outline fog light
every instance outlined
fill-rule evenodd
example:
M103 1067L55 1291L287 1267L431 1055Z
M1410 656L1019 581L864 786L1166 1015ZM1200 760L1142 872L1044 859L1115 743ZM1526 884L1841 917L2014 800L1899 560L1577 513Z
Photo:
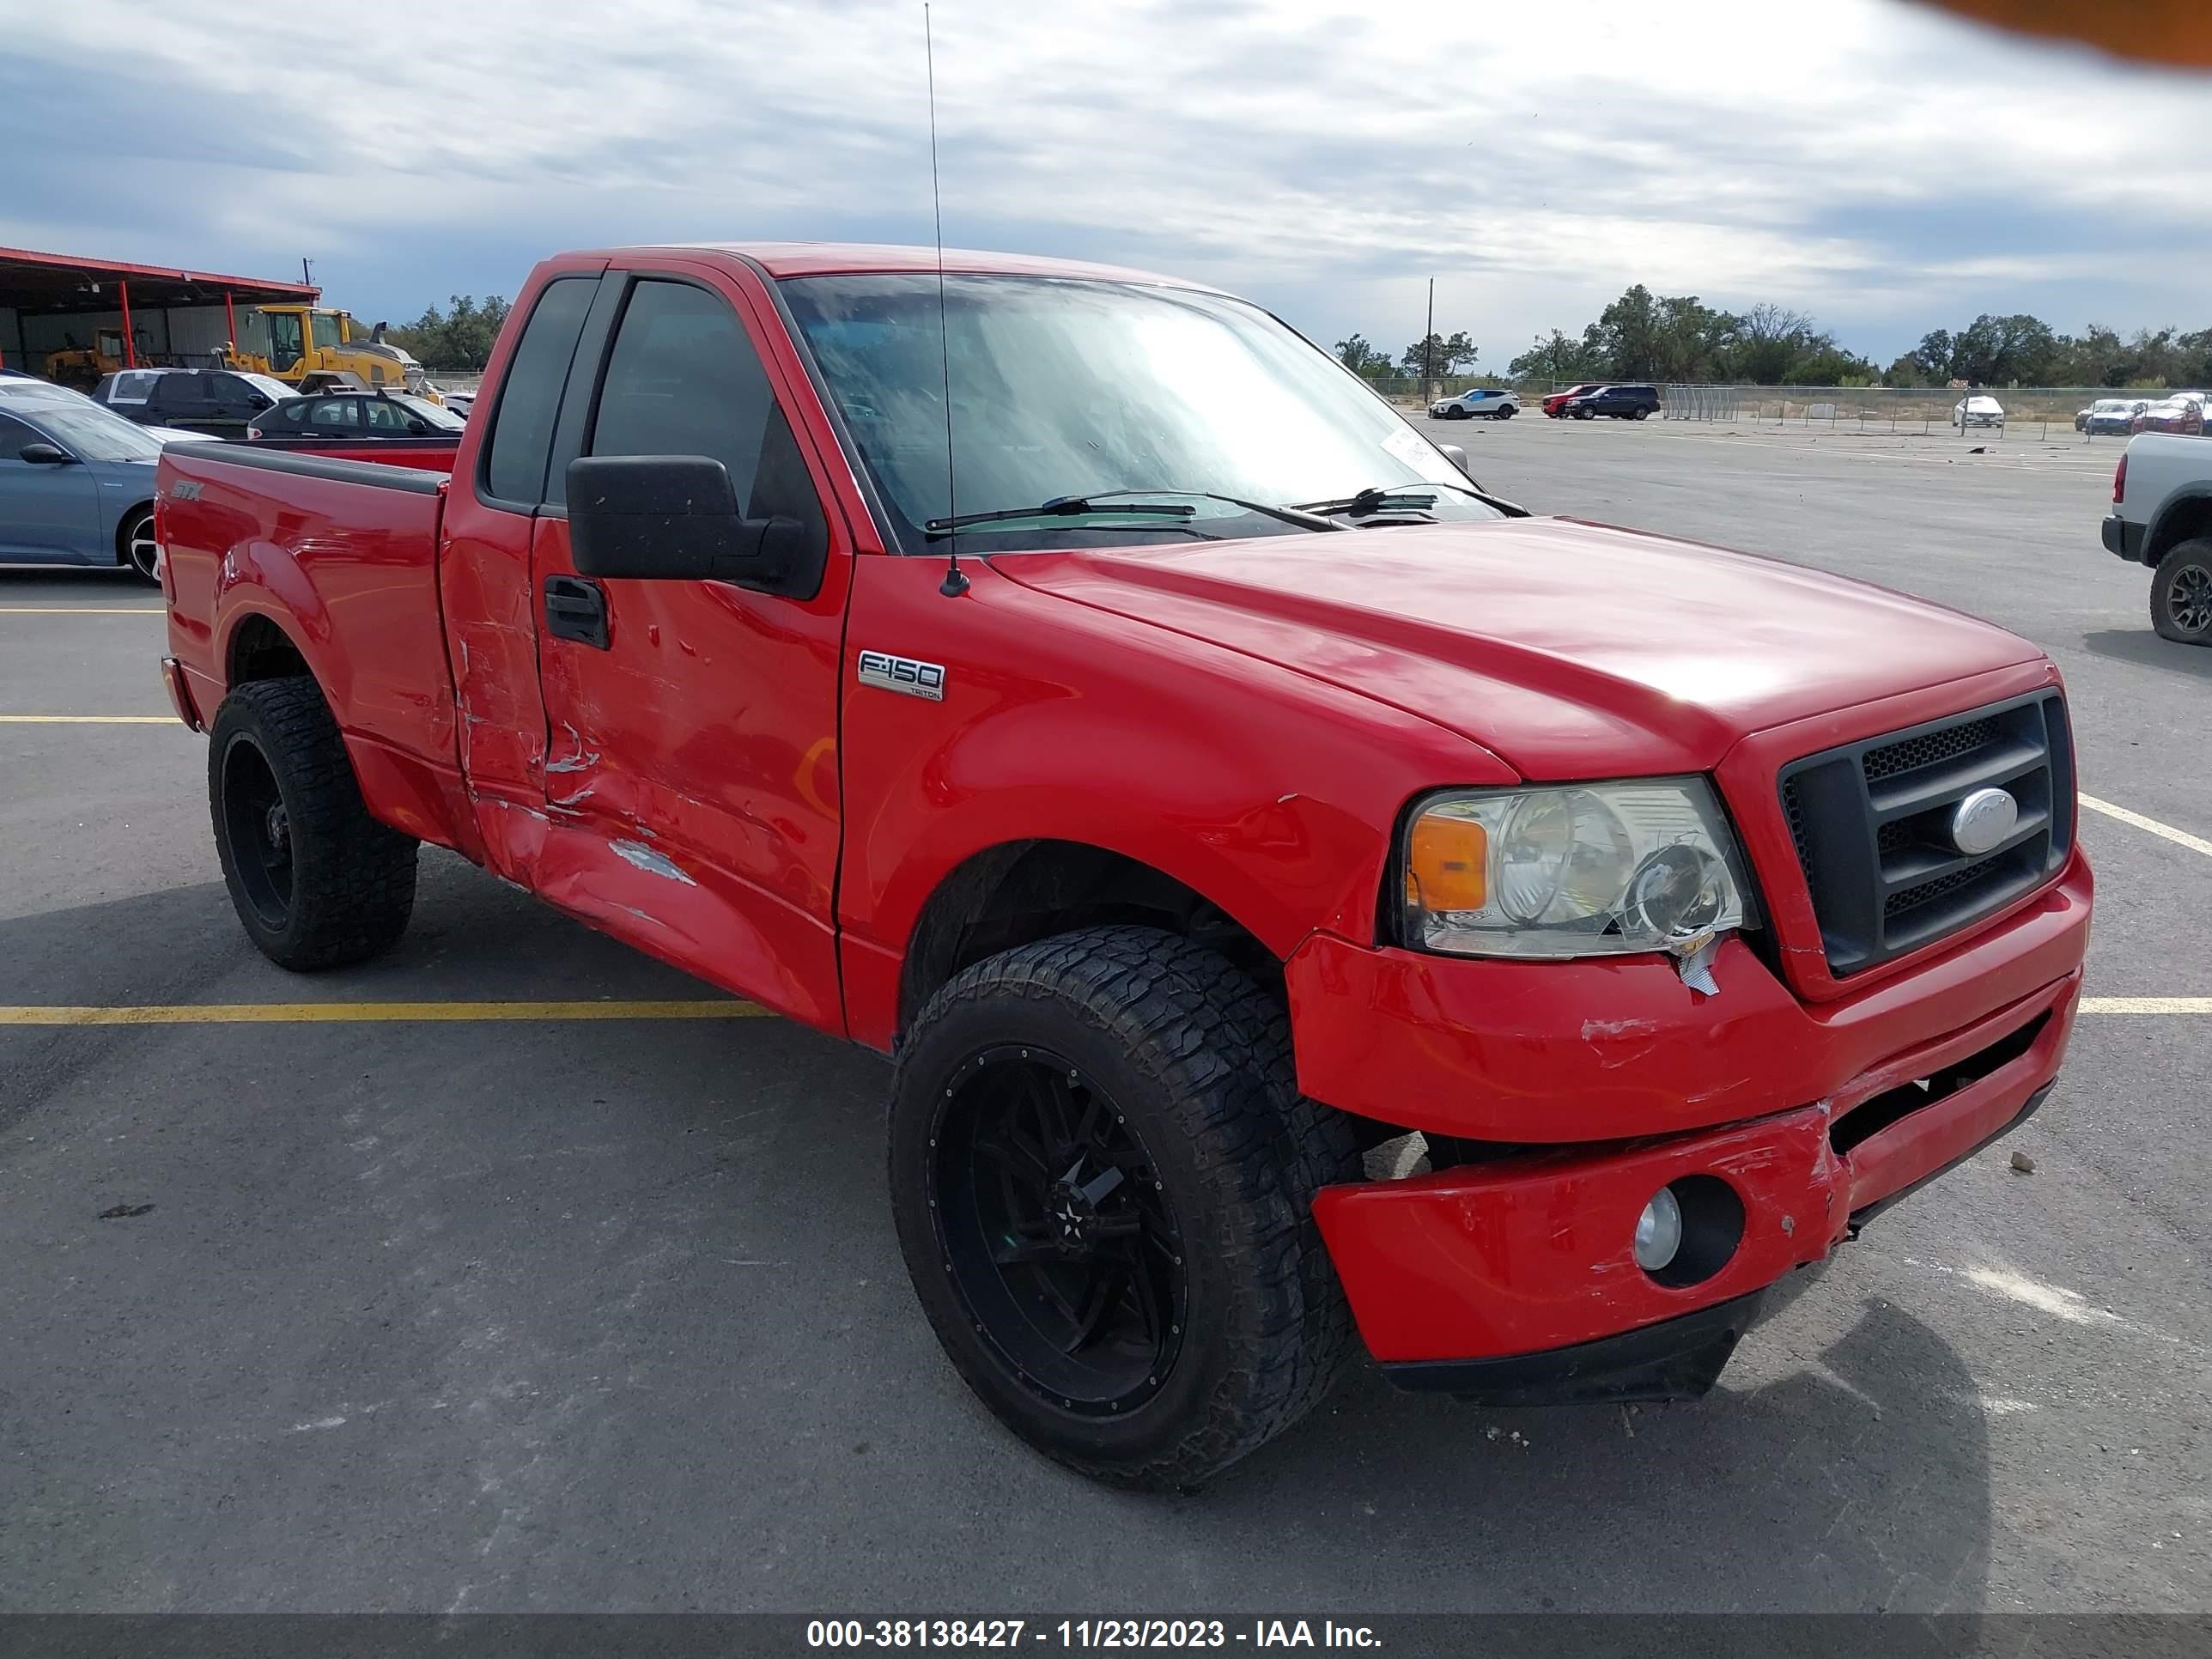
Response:
M1666 1267L1674 1258L1682 1241L1682 1218L1680 1206L1671 1188L1662 1187L1644 1207L1638 1221L1634 1236L1634 1255L1638 1264L1646 1271L1655 1273Z

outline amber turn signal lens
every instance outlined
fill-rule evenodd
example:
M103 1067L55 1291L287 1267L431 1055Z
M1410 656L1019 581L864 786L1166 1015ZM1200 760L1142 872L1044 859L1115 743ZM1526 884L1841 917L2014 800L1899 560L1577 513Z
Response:
M1487 834L1481 824L1468 819L1431 814L1419 817L1412 827L1407 860L1408 899L1432 912L1471 912L1483 909L1486 898Z

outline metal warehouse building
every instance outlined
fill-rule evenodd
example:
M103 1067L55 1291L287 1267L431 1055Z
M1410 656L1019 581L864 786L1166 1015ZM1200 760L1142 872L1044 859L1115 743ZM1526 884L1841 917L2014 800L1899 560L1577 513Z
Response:
M266 323L251 308L262 303L315 303L321 290L310 285L0 247L0 366L40 374L50 353L93 346L101 329L118 332L126 365L194 359L231 343L242 351L269 351Z

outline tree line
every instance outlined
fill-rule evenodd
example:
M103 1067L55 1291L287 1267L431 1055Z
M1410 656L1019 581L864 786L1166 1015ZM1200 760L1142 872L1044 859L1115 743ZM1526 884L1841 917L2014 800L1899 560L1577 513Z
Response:
M448 312L443 313L433 303L414 324L386 329L386 340L410 352L427 368L434 370L480 371L485 367L500 328L510 311L509 302L496 294L478 303L472 295L451 295Z
M1804 312L1764 302L1738 313L1706 306L1695 295L1656 295L1641 283L1630 288L1576 335L1554 328L1506 365L1511 379L1568 381L1609 380L1766 385L1929 386L1960 380L1976 386L2051 386L2154 388L2212 385L2212 330L2140 329L2124 339L2115 329L2094 324L2077 336L2063 334L2032 315L1980 316L1958 331L1936 329L1886 368L1847 349ZM1335 344L1336 356L1350 368L1369 380L1474 375L1479 355L1464 331L1412 343L1395 360L1356 334Z

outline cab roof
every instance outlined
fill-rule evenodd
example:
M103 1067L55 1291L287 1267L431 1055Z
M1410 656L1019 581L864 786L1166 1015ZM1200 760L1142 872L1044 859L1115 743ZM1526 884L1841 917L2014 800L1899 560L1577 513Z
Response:
M939 252L933 246L817 242L708 242L659 246L667 252L726 253L752 260L774 278L855 273L934 273L939 267ZM1034 276L1145 284L1218 291L1188 280L1121 266L1031 255L946 247L942 255L944 269L949 273ZM624 255L643 251L624 248Z

